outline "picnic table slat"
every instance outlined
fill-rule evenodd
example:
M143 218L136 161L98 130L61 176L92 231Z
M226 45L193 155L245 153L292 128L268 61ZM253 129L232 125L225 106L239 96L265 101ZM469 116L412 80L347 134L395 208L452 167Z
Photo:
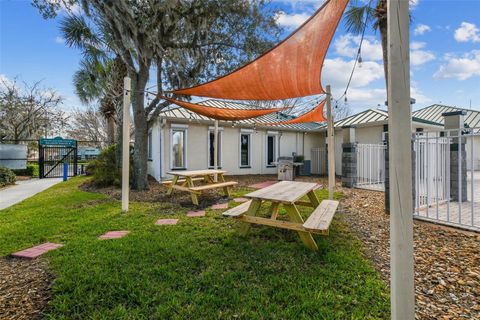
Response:
M304 228L310 231L323 231L328 232L328 230L339 203L333 200L323 200L320 204L314 211L303 225Z
M226 171L222 170L206 169L204 170L183 170L173 171L167 172L167 174L175 176L192 177L209 175L226 173Z
M282 181L267 187L263 188L250 193L244 196L250 198L255 198L264 200L269 201L274 201L289 204L291 204L297 201L301 198L306 195L316 187L316 183L301 182L289 181Z

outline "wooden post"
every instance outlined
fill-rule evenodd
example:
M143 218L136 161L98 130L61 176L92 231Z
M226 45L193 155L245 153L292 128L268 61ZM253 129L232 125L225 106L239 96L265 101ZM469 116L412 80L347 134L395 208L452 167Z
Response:
M214 143L213 141L214 149L214 169L217 170L218 168L218 120L215 120L214 123ZM216 174L214 174L214 182L216 183L218 180L218 175Z
M131 90L131 79L128 77L124 77L123 104L123 116L122 139L122 212L127 212L129 205L129 174L130 152L129 148L130 142L130 112Z
M333 118L331 104L331 90L330 85L326 85L326 89L327 119L327 132L328 154L328 181L329 199L333 200L334 191L335 185L335 146L334 137Z
M412 170L411 149L411 132L410 75L409 52L409 0L388 0L387 6L388 22L388 109L389 117L388 121L389 135L390 219L391 287L391 318L395 320L413 320L415 316L414 283L413 230Z

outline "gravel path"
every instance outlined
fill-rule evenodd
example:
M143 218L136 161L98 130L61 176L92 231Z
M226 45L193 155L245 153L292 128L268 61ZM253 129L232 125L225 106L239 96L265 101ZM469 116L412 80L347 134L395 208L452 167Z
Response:
M464 232L418 221L414 221L415 263L416 319L480 319L480 234ZM389 216L384 213L384 193L354 189L343 189L346 196L342 202L346 212L345 216L353 231L364 241L367 257L371 259L386 281L389 281Z
M50 293L49 289L53 280L52 275L48 272L47 263L45 259L28 260L8 258L0 258L0 319L12 319L18 320L29 319L41 319L41 313L45 308L50 298Z

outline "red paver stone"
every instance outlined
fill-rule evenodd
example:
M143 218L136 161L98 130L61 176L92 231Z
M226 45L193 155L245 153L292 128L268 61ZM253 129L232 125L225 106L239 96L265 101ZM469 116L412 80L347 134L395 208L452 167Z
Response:
M241 197L240 198L236 198L232 199L235 201L233 202L240 203L241 203L249 201L249 199Z
M279 181L265 181L260 183L254 184L249 186L249 188L260 189L267 187L274 184L278 182Z
M201 217L205 216L205 211L203 210L199 210L201 211L189 211L187 214L188 217Z
M157 220L155 224L158 225L173 225L177 224L178 220L179 219L161 219Z
M228 203L222 203L218 204L215 204L210 207L215 210L224 209L228 209Z
M62 244L50 243L47 242L24 250L13 253L12 256L16 257L29 259L33 259L51 250L53 250L63 246Z
M125 236L130 232L125 230L121 230L119 231L111 231L107 232L99 237L98 239L104 240L109 239L116 239L121 238Z

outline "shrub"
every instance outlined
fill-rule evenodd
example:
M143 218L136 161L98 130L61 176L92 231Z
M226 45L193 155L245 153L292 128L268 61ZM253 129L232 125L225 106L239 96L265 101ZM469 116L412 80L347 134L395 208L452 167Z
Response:
M86 169L86 174L92 176L92 182L95 186L99 187L112 186L121 186L121 169L119 165L117 165L116 153L117 145L112 145L102 150L99 156L94 160L90 161L87 165ZM130 157L130 172L132 167L132 157ZM130 173L130 177L132 176Z
M38 164L30 164L28 165L27 165L26 169L17 169L11 170L18 176L27 176L38 177L39 175L39 168Z
M15 174L12 170L5 167L0 167L0 187L3 187L7 185L15 184L16 180L16 178Z

